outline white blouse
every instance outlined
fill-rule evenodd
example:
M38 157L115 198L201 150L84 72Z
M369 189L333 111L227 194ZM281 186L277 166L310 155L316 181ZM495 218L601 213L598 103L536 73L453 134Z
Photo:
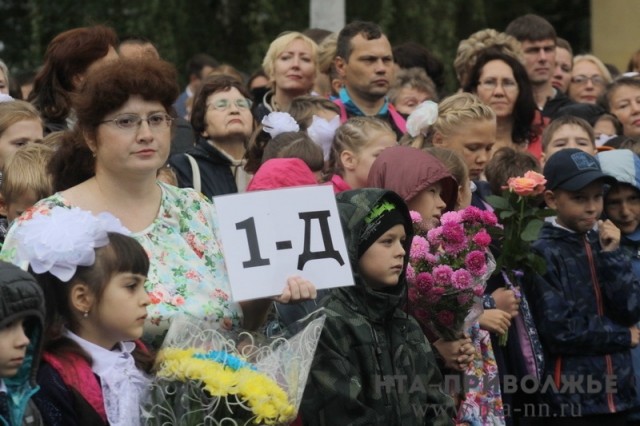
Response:
M92 357L92 371L99 377L103 394L103 399L108 421L111 426L139 426L141 417L140 408L145 398L149 388L150 378L136 367L132 352L135 348L135 342L120 342L115 349L109 350L88 341L65 329L64 335L79 344L81 348Z

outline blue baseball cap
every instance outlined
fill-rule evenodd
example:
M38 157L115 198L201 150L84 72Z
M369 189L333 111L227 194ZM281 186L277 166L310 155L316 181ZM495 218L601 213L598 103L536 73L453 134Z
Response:
M579 149L571 148L561 150L553 154L547 161L544 167L543 173L547 181L546 188L550 190L561 189L569 191L577 191L585 187L595 181L600 180L604 183L612 185L617 183L616 179L611 176L604 174L597 159L593 156Z

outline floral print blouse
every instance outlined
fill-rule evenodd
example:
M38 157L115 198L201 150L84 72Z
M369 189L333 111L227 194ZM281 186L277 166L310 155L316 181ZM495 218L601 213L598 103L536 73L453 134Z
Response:
M175 314L184 312L199 318L220 323L221 327L230 328L241 325L242 313L239 305L231 301L230 287L221 247L217 234L217 218L214 206L201 195L190 189L181 189L158 182L162 190L162 201L156 218L145 230L131 234L144 248L150 259L150 269L145 286L151 298L143 340L154 348L158 348L167 332L170 321ZM73 207L59 192L40 201L16 220L5 239L0 258L16 264L16 248L19 243L13 236L16 228L36 215L47 214L54 206ZM28 265L17 265L26 269Z

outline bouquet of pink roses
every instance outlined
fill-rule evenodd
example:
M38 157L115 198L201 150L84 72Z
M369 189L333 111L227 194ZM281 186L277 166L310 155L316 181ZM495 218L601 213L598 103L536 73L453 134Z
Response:
M441 219L441 225L424 233L417 225L423 221L416 211L410 212L416 233L412 242L410 253L410 262L407 268L407 277L409 284L409 312L429 331L436 334L440 338L451 341L461 338L466 328L476 321L482 310L481 299L483 295L487 279L493 271L493 260L488 249L492 240L486 228L496 226L497 220L493 213L471 206L461 211L445 213Z

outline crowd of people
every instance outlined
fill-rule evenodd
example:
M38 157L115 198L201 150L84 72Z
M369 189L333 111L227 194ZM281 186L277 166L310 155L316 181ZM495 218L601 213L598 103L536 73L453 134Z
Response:
M640 424L640 159L640 62L636 51L625 74L588 52L578 56L545 18L530 14L515 18L502 32L487 28L460 42L454 65L459 90L451 95L444 90L444 66L428 49L413 42L394 46L376 23L355 21L336 33L322 30L283 33L270 43L260 70L248 75L202 52L187 63L188 85L181 92L175 66L163 60L151 40L135 37L119 39L113 29L99 25L68 30L51 40L31 88L14 85L8 67L0 61L0 407L0 425L144 425L140 406L157 365L156 355L174 318L184 313L215 323L218 328L274 334L321 307L326 317L295 425L611 425ZM407 295L414 291L410 261L414 234L432 231L449 211L491 212L509 179L538 171L546 180L536 208L553 210L529 248L545 261L544 273L523 267L515 287L499 269L485 283L482 312L457 339L444 339L415 317ZM335 193L355 286L318 290L300 271L292 271L279 296L234 302L220 235L215 196L304 185L329 185ZM497 259L504 246L496 238L486 252Z

